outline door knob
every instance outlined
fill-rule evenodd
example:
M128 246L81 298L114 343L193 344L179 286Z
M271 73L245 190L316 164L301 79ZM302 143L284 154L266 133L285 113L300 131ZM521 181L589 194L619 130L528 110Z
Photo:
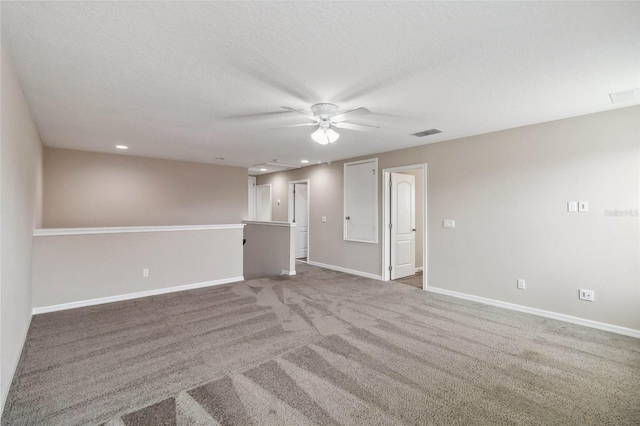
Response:
M350 220L350 216L346 216L345 218L346 220Z
M416 228L412 228L412 231L415 232L416 230Z

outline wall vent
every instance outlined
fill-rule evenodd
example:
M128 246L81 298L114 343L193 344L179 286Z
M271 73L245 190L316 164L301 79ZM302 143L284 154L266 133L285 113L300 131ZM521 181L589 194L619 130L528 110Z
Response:
M419 137L423 137L440 133L443 131L438 129L433 128L435 129L431 129L419 132L412 134L414 136Z

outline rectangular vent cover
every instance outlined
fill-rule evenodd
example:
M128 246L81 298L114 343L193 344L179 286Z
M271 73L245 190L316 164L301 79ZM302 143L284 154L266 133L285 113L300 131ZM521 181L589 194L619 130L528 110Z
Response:
M419 132L412 134L414 136L419 137L423 137L435 134L441 133L442 131L443 130L435 129L431 129L427 130Z

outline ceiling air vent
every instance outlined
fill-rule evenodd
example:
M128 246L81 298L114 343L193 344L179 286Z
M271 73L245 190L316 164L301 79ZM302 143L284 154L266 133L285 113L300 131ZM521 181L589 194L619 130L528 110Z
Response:
M418 132L411 135L418 137L423 137L440 133L442 132L442 130L436 129L430 129L428 130Z

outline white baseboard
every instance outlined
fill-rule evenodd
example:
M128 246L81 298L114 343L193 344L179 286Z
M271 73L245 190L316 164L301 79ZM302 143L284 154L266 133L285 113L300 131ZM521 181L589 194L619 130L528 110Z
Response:
M32 311L33 315L64 310L90 306L127 300L157 295L194 289L225 284L236 282L245 280L243 276L239 276L209 281L165 288L151 290L139 292L86 300L61 304L41 307L35 307Z
M295 271L283 270L285 269L281 270L281 275L287 275L292 276L296 275L296 271L294 270Z
M382 276L355 270L332 265L325 264L309 260L307 263L310 265L316 266L328 269L368 278L376 280L382 280Z
M640 330L633 329L572 316L544 310L492 299L430 286L426 290L436 293L490 305L553 319L597 329L637 338L640 338Z
M33 313L29 317L29 321L26 328L23 333L21 337L21 341L19 345L19 349L16 354L12 362L9 367L9 372L3 372L3 376L8 373L8 376L12 378L8 383L6 389L1 389L0 408L0 418L1 418L12 382L16 372L24 347L30 326Z

